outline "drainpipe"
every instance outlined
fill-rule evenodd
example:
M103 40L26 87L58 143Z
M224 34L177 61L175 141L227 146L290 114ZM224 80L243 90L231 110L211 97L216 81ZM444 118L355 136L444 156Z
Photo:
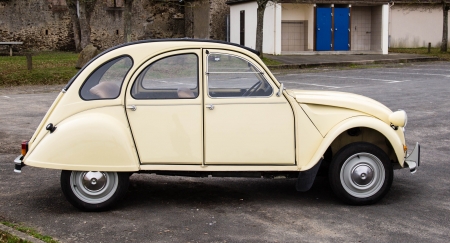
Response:
M391 31L391 15L392 17L391 11L391 7L394 6L395 2L393 0L389 0L388 4L389 8L389 14L388 31L388 48L390 48L391 40L390 29Z
M277 34L276 29L277 23L276 12L277 4L278 3L274 2L274 48L273 55L276 55L276 51L277 45L276 38Z
M227 27L227 32L226 41L229 42L230 42L230 16L228 13L226 21L227 26L226 29Z

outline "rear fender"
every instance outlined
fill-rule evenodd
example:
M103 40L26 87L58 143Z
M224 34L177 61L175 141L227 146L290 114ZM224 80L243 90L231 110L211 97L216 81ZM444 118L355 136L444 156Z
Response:
M55 125L57 129L52 133L46 130L44 136L24 158L24 164L32 166L46 168L66 170L91 171L139 171L139 161L126 117L123 106L111 106L88 110L74 115L66 119Z

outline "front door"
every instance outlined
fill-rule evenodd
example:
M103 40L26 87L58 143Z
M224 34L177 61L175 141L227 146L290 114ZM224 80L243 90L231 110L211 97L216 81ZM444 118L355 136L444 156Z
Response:
M278 90L268 75L262 72L262 68L249 62L246 57L235 53L223 51L205 50L204 56L206 72L206 85L204 91L204 134L205 164L247 164L251 165L262 164L268 165L295 164L294 121L294 116L290 105L282 93L280 97L275 94Z
M141 66L132 77L132 85L127 89L126 102L126 110L141 163L146 164L203 164L203 108L201 94L202 90L201 81L201 51L197 49L166 53L151 59Z

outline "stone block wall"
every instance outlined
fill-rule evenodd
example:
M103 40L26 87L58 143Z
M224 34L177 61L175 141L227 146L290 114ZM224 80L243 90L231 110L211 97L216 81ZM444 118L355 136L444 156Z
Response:
M75 50L72 25L65 0L9 0L0 2L0 41L23 41L24 45L16 48L31 50ZM178 38L185 37L184 7L179 1L165 0L135 0L133 4L132 17L132 40L168 38ZM106 49L123 42L124 27L123 20L123 7L111 5L111 0L98 0L91 18L91 42L100 49Z
M27 1L13 0L0 2L0 41L23 41L24 45L18 48L33 50L69 50L73 49L72 37L73 35L71 22L66 10L62 9L55 11L51 2L44 0L31 0Z
M210 39L227 41L226 40L227 26L227 17L230 13L230 9L228 5L226 3L227 0L211 0L210 9Z
M227 0L190 0L185 2L185 31L186 37L219 40L226 40L227 27L226 22L227 16L230 12L229 7L226 3Z

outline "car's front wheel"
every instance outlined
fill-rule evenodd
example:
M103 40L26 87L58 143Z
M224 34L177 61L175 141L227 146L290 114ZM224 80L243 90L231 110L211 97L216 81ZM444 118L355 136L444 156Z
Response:
M61 174L61 187L64 195L71 204L79 209L86 211L101 211L109 208L119 201L126 193L129 185L129 173L108 172L90 171L68 171L64 170Z
M342 200L350 204L357 205L363 205L372 204L378 201L386 195L390 188L393 180L393 167L387 154L378 147L372 144L363 142L356 142L348 145L342 148L334 157L329 170L330 185L334 193Z

